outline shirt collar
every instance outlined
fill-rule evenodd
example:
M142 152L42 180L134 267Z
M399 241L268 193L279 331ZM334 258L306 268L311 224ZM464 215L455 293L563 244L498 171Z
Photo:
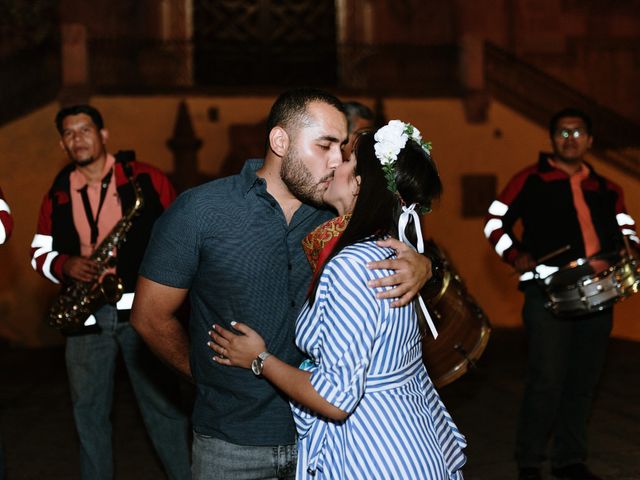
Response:
M266 182L265 180L257 176L257 170L261 168L264 162L264 159L248 159L245 163L240 173L240 176L244 198L255 188L257 194L267 195ZM294 218L306 218L307 216L319 211L331 213L332 217L336 214L326 207L319 208L303 203L295 213ZM294 223L292 218L292 225Z
M261 186L266 191L266 188L264 180L257 176L257 170L261 168L264 162L264 159L248 159L245 163L240 173L243 193L245 197L254 187Z
M70 187L77 190L82 188L88 183L86 178L76 167L70 174ZM107 174L113 167L115 163L115 159L113 155L107 154L106 160L101 175L101 179L104 179Z
M539 168L541 172L547 172L556 171L565 175L568 177L570 176L565 172L557 168L553 163L553 153L541 152L540 151L538 168ZM580 169L576 174L583 174L585 179L586 178L592 175L597 176L597 175L592 165L588 161L583 161Z

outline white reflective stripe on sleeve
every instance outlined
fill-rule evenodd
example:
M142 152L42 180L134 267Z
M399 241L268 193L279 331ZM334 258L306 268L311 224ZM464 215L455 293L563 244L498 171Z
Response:
M6 238L6 231L4 226L0 221L0 244L2 244L5 242Z
M639 237L635 235L632 235L628 237L630 239L636 243L640 244L640 239Z
M8 204L7 204L5 200L1 199L0 200L0 211L5 211L9 213L11 213L11 211Z
M53 240L52 236L37 234L35 234L30 248L36 248L31 263L33 269L37 271L36 259L43 255L47 255L42 267L43 275L55 283L60 283L51 273L51 264L54 258L58 256L58 252L52 251L52 246Z
M625 213L621 213L616 215L616 219L619 226L628 225L633 225L636 223L635 222L631 216Z
M46 255L46 258L43 264L42 271L45 277L57 284L61 282L52 274L51 269L51 264L54 259L58 256L58 252L51 252ZM35 258L32 262L32 264L35 264ZM35 270L35 265L34 268Z
M538 265L537 265L535 269L538 274L539 278L543 279L558 271L560 267L554 266L549 266L542 264Z
M90 315L86 320L85 319L84 326L89 326L94 325L98 322L97 321L94 315Z
M631 236L636 234L635 230L629 229L622 229L622 234L625 235Z
M494 200L490 206L488 210L488 212L492 215L499 216L503 216L508 210L508 206L505 204L497 200Z
M503 224L501 220L496 218L491 218L486 224L484 228L484 232L486 239L487 237L488 239L492 232L501 228L502 228Z
M534 277L534 273L531 271L527 272L526 272L519 277L520 282L521 281L525 281L532 280Z
M116 304L117 311L118 310L129 310L131 309L134 298L134 293L124 293L121 298Z
M38 249L33 253L33 258L39 257L41 255L52 251L53 238L51 236L39 234L35 234L30 247Z
M538 278L543 279L551 275L559 270L559 267L555 266L549 266L542 264L535 266L535 272ZM536 276L533 271L529 271L522 274L519 278L520 281L525 281L534 279Z
M505 250L506 250L513 245L513 241L511 239L507 234L503 234L495 246L495 249L498 254L498 255L502 256Z

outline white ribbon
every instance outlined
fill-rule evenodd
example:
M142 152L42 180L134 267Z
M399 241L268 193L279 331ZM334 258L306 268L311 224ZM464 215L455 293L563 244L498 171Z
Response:
M398 229L400 240L411 247L419 253L424 253L424 247L421 230L420 221L418 214L415 210L417 204L413 203L408 207L402 206L403 213L401 214L398 225ZM417 238L418 245L417 248L410 242L406 236L405 231L407 225L410 217L413 217Z
M398 224L398 232L401 241L408 245L419 253L424 253L424 245L419 215L415 210L417 204L413 203L408 207L402 206L403 213L400 216ZM418 294L419 305L434 339L438 338L438 333L434 323L420 294ZM417 248L410 242L405 233L405 230L411 216L414 223L418 245Z

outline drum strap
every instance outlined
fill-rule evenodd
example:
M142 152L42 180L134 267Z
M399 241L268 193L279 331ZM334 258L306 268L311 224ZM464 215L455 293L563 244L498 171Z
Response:
M414 203L407 207L403 205L402 208L403 212L400 216L398 224L398 232L400 240L411 247L419 253L424 253L424 245L420 219L418 214L415 210L417 204ZM418 294L418 300L420 308L424 316L428 326L434 339L438 338L438 333L434 323L420 294ZM417 241L417 249L407 237L405 231L410 219L412 218L415 229Z

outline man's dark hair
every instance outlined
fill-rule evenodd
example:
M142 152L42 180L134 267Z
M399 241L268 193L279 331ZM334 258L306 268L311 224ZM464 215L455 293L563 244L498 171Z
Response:
M68 116L83 114L89 115L98 130L102 130L104 127L103 119L99 111L95 108L86 104L80 104L78 105L74 105L62 108L56 115L55 120L55 124L58 131L62 136L63 130L63 121Z
M356 158L355 174L361 177L358 196L349 223L324 264L336 255L346 246L357 243L371 236L381 237L387 235L392 235L398 239L397 225L402 211L402 200L407 206L417 202L418 206L430 208L433 200L442 194L442 185L437 168L431 157L415 142L410 139L398 154L395 165L397 193L391 192L381 164L375 153L374 131L360 133L354 147ZM415 245L417 240L415 227L411 219L406 229L407 238ZM311 297L313 301L317 284L318 274Z
M269 149L269 134L274 127L279 126L287 129L304 121L307 111L307 105L312 102L320 102L325 103L334 107L341 112L346 115L342 102L335 96L319 89L309 88L296 88L282 93L275 101L270 111L267 121L267 129L266 148Z
M549 133L552 138L557 130L557 125L561 119L569 117L576 117L582 119L585 125L586 130L588 135L592 135L592 121L590 117L583 111L577 108L569 107L570 108L565 108L559 111L552 116L549 125Z
M361 118L373 122L375 118L374 112L368 107L360 102L354 101L343 102L344 109L347 117L348 125L348 131L350 135L353 131L357 118Z

